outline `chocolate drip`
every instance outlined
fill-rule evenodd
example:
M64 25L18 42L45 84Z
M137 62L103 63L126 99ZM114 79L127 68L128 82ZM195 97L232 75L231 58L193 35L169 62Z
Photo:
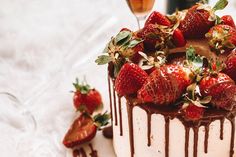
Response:
M206 125L205 128L205 133L204 146L204 152L207 153L208 151L208 145L209 131L209 125Z
M111 84L109 74L108 75L108 86L109 94L110 108L111 117L111 121L113 121L113 115L112 104L112 100L111 96L112 98L111 93Z
M197 157L198 151L198 137L199 127L195 127L194 129L193 127L194 135L194 140L193 153L193 157Z
M84 149L82 148L78 149L75 149L73 152L73 157L87 157L87 156Z
M121 103L121 97L118 97L118 101L119 111L119 121L120 125L119 123L120 127L120 136L123 136L123 130L122 117Z
M151 114L147 111L146 110L147 114L147 137L148 141L147 146L149 146L150 148L151 144L151 115L153 114Z
M224 124L225 118L221 118L223 119L220 119L220 139L223 140L223 136L224 132L223 134L224 130Z
M97 151L93 149L93 147L91 143L89 145L91 151L90 156L93 157L98 157Z
M188 153L189 147L189 132L190 128L185 126L185 157L188 157L189 151Z
M112 139L113 137L113 131L112 126L111 126L104 128L102 132L104 137L109 138L107 139Z
M131 157L134 157L135 150L134 149L134 139L133 124L133 106L134 108L133 104L128 101L127 100L127 105L128 119L129 131L130 145Z
M113 97L114 105L113 103L114 111L115 116L114 114L115 118L114 116L115 120L115 124L117 127L117 114L116 101L116 96L115 87L113 86ZM113 79L113 84L114 86L114 84L115 83Z
M233 118L230 120L231 124L231 135L230 150L230 157L233 157L234 153L234 145L235 131L235 118Z
M169 125L170 121L169 117L165 117L165 157L169 157Z

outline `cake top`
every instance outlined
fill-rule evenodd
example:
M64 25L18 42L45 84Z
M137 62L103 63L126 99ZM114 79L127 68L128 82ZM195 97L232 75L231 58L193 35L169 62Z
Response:
M221 17L217 16L216 12L225 8L228 4L228 0L219 0L214 7L204 3L198 3L187 10L177 11L171 15L164 15L154 10L147 19L143 28L134 32L126 28L121 29L119 33L111 39L104 50L104 54L98 57L96 63L100 65L108 63L109 76L114 79L115 89L119 96L133 97L137 102L147 104L153 104L156 106L171 106L178 107L181 112L183 111L189 120L197 120L203 116L204 110L209 109L229 111L235 110L236 94L236 88L235 84L236 76L236 28L233 19L229 14Z

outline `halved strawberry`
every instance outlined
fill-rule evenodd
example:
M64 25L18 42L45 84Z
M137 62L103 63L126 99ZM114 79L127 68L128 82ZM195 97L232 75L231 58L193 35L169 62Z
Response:
M236 81L236 49L234 49L229 55L226 60L225 63L226 66L223 70L223 72L229 76L235 81Z
M127 63L123 65L115 81L115 89L120 96L132 94L137 92L142 86L145 82L148 76L146 72L143 70L137 65L133 63Z
M204 108L200 107L197 106L191 103L184 109L184 114L186 119L191 120L198 120L203 117L204 112Z
M88 114L84 113L82 113L73 123L63 139L63 143L66 147L71 148L85 143L90 141L95 137L97 130L100 126L104 126L108 124L109 116L109 115L105 113L101 115L101 114L98 115L93 118L91 118Z
M191 82L187 72L183 69L183 67L176 65L165 65L160 68L161 69L156 69L155 71L151 73L147 80L147 81L143 86L138 92L138 99L139 99L144 102L153 102L159 105L168 105L175 102L182 94L185 90L186 88Z
M187 39L200 38L204 38L204 36L214 24L214 21L210 21L209 19L210 15L210 12L204 9L200 9L198 8L202 5L200 4L198 4L189 9L185 17L180 23L179 28L182 32L183 33L185 38Z
M236 47L236 29L228 25L224 25L220 24L222 25L217 25L211 28L207 34L206 35L207 40L208 38L208 42L212 50L213 50L218 53L223 53L233 49Z
M200 91L203 96L210 96L212 97L211 102L212 105L218 108L222 108L226 110L231 110L234 105L235 101L234 99L235 96L232 97L232 95L236 95L234 88L236 88L235 85L234 81L227 75L223 73L218 73L217 75L213 75L204 77L200 82L199 87L200 87ZM233 91L233 93L228 95L226 94L229 90ZM227 101L230 100L232 101Z
M155 11L153 11L147 19L145 23L145 27L150 24L157 24L165 26L170 26L171 24L170 20L165 16L159 12Z
M221 18L223 24L228 25L234 28L236 28L234 21L232 17L233 16L227 15L223 16Z
M92 88L87 84L79 84L78 79L76 79L76 83L73 83L74 86L76 90L74 93L74 95L73 99L74 105L76 109L82 112L86 112L90 114L91 114L97 109L102 106L102 98L100 94L96 89Z
M180 29L178 29L178 28L174 30L173 35L173 41L176 47L182 47L186 45L186 41L184 36Z

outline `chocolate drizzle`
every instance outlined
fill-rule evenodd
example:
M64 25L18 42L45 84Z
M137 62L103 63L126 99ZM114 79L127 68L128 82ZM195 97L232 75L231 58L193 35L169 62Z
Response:
M120 136L123 136L123 129L122 116L121 103L121 97L118 97L118 101L119 113L119 120L120 132Z
M175 118L180 120L184 126L185 130L185 157L189 157L189 147L190 129L193 129L194 136L193 139L194 142L193 147L193 157L198 157L198 139L199 129L202 125L205 129L204 150L205 153L208 153L208 147L209 131L210 131L209 127L212 122L219 120L220 122L220 139L223 140L225 119L228 119L231 123L231 141L229 151L230 149L229 157L233 157L234 153L234 149L235 127L235 121L236 109L230 112L228 111L211 108L206 110L203 118L197 121L190 121L184 118L183 114L179 110L176 106L169 106L161 107L150 103L148 104L140 104L135 98L131 97L126 97L127 102L126 107L127 105L128 119L129 132L130 144L130 150L131 154L130 157L134 157L135 152L134 143L133 116L133 109L135 105L146 111L147 115L147 146L151 146L151 124L152 118L151 118L153 114L159 114L165 117L165 157L169 157L169 145L170 121ZM113 85L113 94L114 104L113 104L110 96L110 101L114 108L113 113L113 118L115 122L115 125L117 125L117 120L116 97L116 93ZM120 135L123 136L123 129L122 114L121 105L126 105L121 103L121 99L119 96L118 102L120 122L119 124L120 128ZM111 87L108 88L111 89ZM112 111L112 105L111 108ZM114 79L113 82L114 84Z
M108 74L108 86L109 94L110 108L111 117L111 121L113 121L113 115L112 104L112 100L111 96L112 98L111 89L111 83L109 75L109 72Z
M73 150L73 157L87 157L87 156L84 149L82 148L78 149Z
M189 148L189 134L190 128L185 126L185 157L188 157L189 151L188 152Z
M235 117L230 120L231 124L231 135L230 150L230 157L233 157L234 153L234 145L235 131Z
M204 152L207 153L208 151L208 145L209 131L209 125L206 125L205 128L205 134L204 147Z
M148 141L147 146L149 146L150 148L151 144L151 115L148 111L147 114L147 137Z
M91 151L90 156L93 157L98 157L97 151L93 149L93 147L91 143L89 145Z
M113 86L113 103L114 101L113 105L114 109L114 112L115 116L114 114L115 118L114 116L115 120L115 126L117 126L117 109L116 105L117 107L116 102L116 96L115 87ZM113 79L113 85L115 82Z
M165 157L169 157L169 125L170 121L169 117L165 117Z

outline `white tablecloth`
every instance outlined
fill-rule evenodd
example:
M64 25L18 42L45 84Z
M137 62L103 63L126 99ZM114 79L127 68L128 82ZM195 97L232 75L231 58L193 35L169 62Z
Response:
M0 0L0 92L10 92L20 101L16 103L22 106L19 110L9 107L13 102L5 95L0 96L0 155L6 157L16 156L27 157L60 157L71 156L70 152L61 144L62 139L66 131L76 115L75 111L72 104L72 94L68 91L73 90L72 83L76 77L82 79L86 76L87 81L93 86L101 91L105 106L106 111L108 108L108 104L106 74L106 66L97 66L94 62L97 55L101 53L107 41L123 27L127 27L133 29L137 28L135 17L130 12L126 5L125 0L28 0ZM96 137L94 144L95 148L99 150L99 157L112 157L111 140L105 140L101 135ZM34 117L36 124L35 128L30 125L28 129L24 129L30 121L22 122L22 118L20 114L22 110L28 110ZM154 8L165 13L165 0L157 0ZM231 0L229 7L226 10L232 15L236 15L234 0ZM109 149L100 149L105 146Z

